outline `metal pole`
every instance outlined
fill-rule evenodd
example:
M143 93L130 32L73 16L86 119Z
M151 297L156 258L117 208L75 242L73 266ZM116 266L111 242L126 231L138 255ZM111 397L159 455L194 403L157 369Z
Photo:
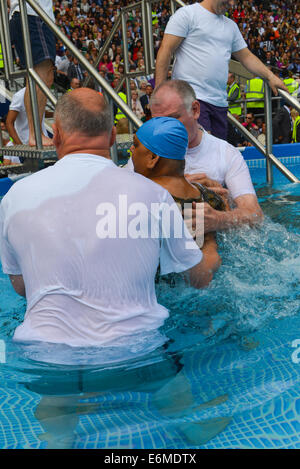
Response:
M175 12L175 5L173 0L170 0L170 6L171 14L172 16Z
M294 97L287 92L280 89L278 89L278 91L279 95L283 97L285 100L286 101L292 106L300 113L300 102Z
M56 106L57 100L53 94L52 94L47 86L33 68L29 68L28 71L29 74L34 80L47 97L51 102L54 106Z
M7 52L7 46L6 39L4 31L4 24L3 26L4 21L2 8L3 4L3 1L1 4L0 17L1 15L0 22L0 39L2 48L2 52L4 65L4 71L5 79L9 81L9 66Z
M37 98L36 86L32 77L28 72L28 80L30 96L32 116L33 120L34 129L36 144L36 148L39 149L43 148L42 144L41 129L39 117L38 103ZM30 35L29 31L28 22L27 12L25 0L19 0L20 11L22 26L26 64L27 72L29 69L33 69L33 63L31 51Z
M155 69L154 45L153 39L152 26L152 7L151 0L147 1L146 2L146 14L148 18L147 39L147 48L149 52L150 72L151 73L153 69Z
M126 88L127 104L131 110L131 97L130 80L128 76L129 72L128 48L127 29L127 13L123 11L121 13L122 35L123 48L124 64L125 80ZM129 122L129 133L132 133L133 129L132 123L130 119Z
M117 147L116 140L112 146L111 145L110 151L110 155L112 160L116 165L118 162L118 158ZM106 98L108 101L111 111L112 126L113 124L114 126L114 118L113 105L113 101L111 97L110 96L106 96Z
M123 6L121 12L126 12L131 11L139 7L140 7L142 2L140 1L135 3L134 3L124 7Z
M145 74L148 75L151 73L151 69L150 56L149 50L147 42L147 38L149 37L148 26L148 22L149 20L147 14L146 1L142 0L141 10L142 16L143 39L144 50L145 68ZM151 19L151 23L152 25L152 21Z
M131 93L130 84L130 80L128 76L125 79L126 83L126 87L127 103L130 108L132 108ZM131 121L129 119L129 134L132 134L133 132L133 126Z
M78 60L88 72L88 73L94 77L97 82L108 95L113 98L117 105L124 113L133 123L133 124L139 128L142 124L141 120L136 116L122 99L116 94L108 83L98 73L95 69L90 63L78 50L74 45L59 28L55 25L51 19L36 2L35 0L26 0L27 2L32 8L36 12L49 27L53 31L57 38L61 40L71 52Z
M125 78L129 72L129 68L128 49L127 28L127 14L122 11L121 14L122 35L123 57L124 55L124 64Z
M264 88L265 92L264 96L265 102L265 113L266 135L266 175L267 183L273 185L273 166L269 156L272 152L273 135L272 130L272 113L271 94L271 90L267 82L264 80Z
M5 38L8 67L8 73L11 74L14 70L14 63L13 59L11 42L9 25L8 12L6 2L0 2L2 19L3 23L3 29Z

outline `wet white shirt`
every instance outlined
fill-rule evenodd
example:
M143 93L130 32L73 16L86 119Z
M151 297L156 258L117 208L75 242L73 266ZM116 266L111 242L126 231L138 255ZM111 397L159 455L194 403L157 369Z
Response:
M224 107L228 107L226 87L228 76L228 66L232 53L248 47L235 22L223 15L217 15L208 11L197 2L193 4L179 8L171 17L165 29L165 34L169 34L184 38L175 53L175 61L172 74L172 78L186 81L194 88L197 98L213 105Z
M29 141L29 133L28 120L24 101L25 89L27 88L23 88L14 94L10 105L8 110L18 111L18 116L14 122L14 126L17 133L22 143L26 145ZM45 125L44 117L43 116L42 125L42 130L44 135L48 137L48 134Z
M119 168L110 160L94 155L66 155L54 165L16 182L3 199L0 206L0 237L1 259L4 274L22 274L26 287L27 309L24 321L15 331L14 339L21 341L42 341L68 344L72 346L113 345L119 338L141 332L159 328L168 316L168 310L157 302L154 279L159 263L162 274L185 271L202 261L202 254L185 227L181 214L168 192L160 186L142 176ZM155 208L162 203L173 207L175 222L168 227L164 220L162 224L165 236L141 237L133 238L142 226L144 235L149 227L160 218ZM183 237L179 237L175 230L181 226ZM109 227L109 237L104 237ZM126 229L130 235L126 237Z
M218 138L206 132L203 132L201 141L199 145L193 148L188 148L186 159L185 174L205 173L210 178L217 181L228 189L232 199L247 194L255 194L255 192L248 167L244 159L239 150L224 140Z

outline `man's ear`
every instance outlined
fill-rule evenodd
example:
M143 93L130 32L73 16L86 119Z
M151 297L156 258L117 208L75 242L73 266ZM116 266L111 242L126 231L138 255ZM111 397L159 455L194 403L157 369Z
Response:
M148 169L154 169L160 159L160 157L159 156L152 153L151 153L148 160L148 164L147 165Z
M192 112L194 116L195 119L198 119L200 115L200 104L198 100L195 100L192 104Z
M60 141L60 137L59 126L55 123L52 124L53 134L53 142L55 146L58 146Z
M56 122L52 124L53 134L53 141L55 148L56 146L56 151L58 159L60 158L60 150L62 143L62 131L60 126L58 122Z
M115 143L117 131L116 132L116 128L114 125L112 128L110 139L110 147Z

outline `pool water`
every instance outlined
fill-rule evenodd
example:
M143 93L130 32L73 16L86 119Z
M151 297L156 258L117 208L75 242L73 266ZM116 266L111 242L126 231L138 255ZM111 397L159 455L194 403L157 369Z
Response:
M172 282L161 281L157 288L158 300L170 309L170 317L158 334L135 337L129 347L84 350L46 344L15 345L11 340L15 327L21 322L25 312L25 301L14 293L6 276L0 274L0 448L131 448L300 448L300 238L299 234L300 188L275 173L275 185L271 188L264 184L265 170L251 170L260 202L266 217L262 226L255 229L246 228L218 235L222 265L208 289L197 291L184 285L180 276L174 276ZM164 345L151 352L151 345L165 341Z

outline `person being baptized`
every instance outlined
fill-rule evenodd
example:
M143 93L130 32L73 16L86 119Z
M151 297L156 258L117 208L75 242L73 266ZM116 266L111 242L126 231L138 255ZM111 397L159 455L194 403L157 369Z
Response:
M188 144L188 135L184 126L179 120L169 117L155 117L143 124L138 130L134 136L133 145L131 148L133 165L136 172L150 179L165 188L170 193L182 212L183 216L185 216L184 210L200 202L208 202L215 210L229 210L227 201L218 194L207 187L198 183L191 183L184 177L185 161L185 156ZM207 233L203 236L197 237L192 229L193 223L187 225L201 250L217 250L217 245L215 237L215 233Z

